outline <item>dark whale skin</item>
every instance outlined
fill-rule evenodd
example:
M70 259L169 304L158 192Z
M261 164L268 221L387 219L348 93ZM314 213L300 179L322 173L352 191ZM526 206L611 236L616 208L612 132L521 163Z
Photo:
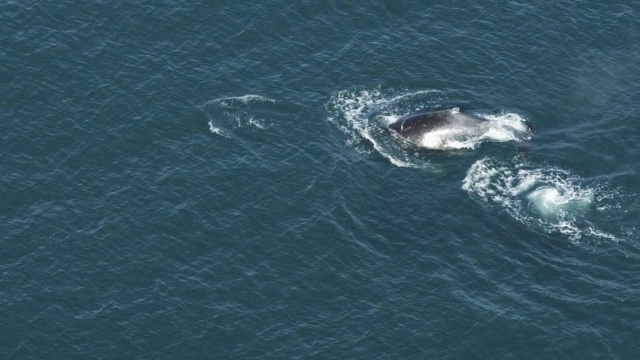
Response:
M404 137L413 140L419 139L427 133L440 128L450 126L469 126L473 127L482 124L483 119L460 113L458 108L444 110L423 112L402 117L388 126L392 130Z

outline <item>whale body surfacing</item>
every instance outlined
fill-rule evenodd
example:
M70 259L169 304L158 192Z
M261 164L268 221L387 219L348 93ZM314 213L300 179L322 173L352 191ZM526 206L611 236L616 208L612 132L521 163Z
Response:
M458 108L453 108L446 110L424 112L403 117L388 126L389 129L393 130L417 146L428 149L437 150L446 150L468 148L474 148L483 141L493 138L490 122L483 118L471 115L461 113ZM499 141L505 140L495 139Z
M433 150L473 149L485 141L494 142L503 142L512 141L519 142L530 138L531 133L524 119L516 114L510 113L498 115L490 115L486 116L461 113L458 107L446 110L423 112L402 117L392 123L387 127L418 147Z
M451 129L465 129L471 131L484 125L484 120L480 118L460 113L458 108L445 110L424 112L403 117L388 126L388 127L404 137L414 141L419 141L428 133L448 128Z

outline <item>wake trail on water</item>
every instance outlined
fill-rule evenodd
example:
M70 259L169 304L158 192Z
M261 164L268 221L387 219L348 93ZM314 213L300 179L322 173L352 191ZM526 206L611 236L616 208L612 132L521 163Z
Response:
M619 241L625 237L633 234L634 230L616 229L602 229L608 225L606 219L621 208L622 197L619 191L600 184L594 184L567 171L553 166L535 167L519 160L501 161L489 158L483 158L472 165L462 183L462 188L473 198L488 206L501 208L518 221L529 227L548 233L559 233L565 235L572 241L576 242L583 238L591 238L599 240Z
M200 107L207 116L209 129L212 134L227 138L231 138L233 133L242 129L253 129L262 130L274 125L268 121L269 117L268 115L277 102L272 99L258 95L249 94L235 97L225 97L211 100Z
M427 90L404 92L376 88L368 89L343 90L335 94L328 103L329 121L333 123L348 137L347 146L353 147L362 154L378 153L398 167L429 167L429 163L415 154L418 149L435 150L451 150L474 149L486 142L504 142L509 141L520 142L531 138L531 132L524 117L515 113L505 112L497 114L473 113L480 118L479 122L473 126L455 124L430 131L416 142L410 142L401 136L388 129L389 125L404 116L426 109L438 109L444 106L446 93L436 90ZM459 113L459 108L451 108L452 114Z

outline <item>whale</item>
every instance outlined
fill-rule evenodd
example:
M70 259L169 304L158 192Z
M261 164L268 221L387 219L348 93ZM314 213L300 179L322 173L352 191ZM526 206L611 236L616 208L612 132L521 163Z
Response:
M405 116L388 125L388 128L396 132L400 135L415 142L419 142L429 133L447 129L454 129L463 130L467 133L474 133L481 130L486 124L486 120L475 116L465 114L460 112L459 108L452 108L452 109L422 112Z
M489 115L485 116L465 113L460 112L458 107L445 110L418 112L402 117L387 125L387 129L393 136L406 140L406 144L412 147L416 146L420 149L446 151L444 150L472 149L484 142L504 142L513 141L518 143L531 137L531 130L522 117L511 113L499 115Z

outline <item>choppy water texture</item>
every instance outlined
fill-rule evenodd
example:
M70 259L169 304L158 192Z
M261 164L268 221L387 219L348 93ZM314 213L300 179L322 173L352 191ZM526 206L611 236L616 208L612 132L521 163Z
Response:
M634 359L640 356L639 132L640 94L640 3L583 1L501 2L450 1L437 6L419 2L253 2L201 5L181 1L105 3L6 1L0 4L2 202L0 216L0 357L7 359L277 358ZM453 109L485 119L481 129L448 128L411 143L386 127L398 118L419 111Z

